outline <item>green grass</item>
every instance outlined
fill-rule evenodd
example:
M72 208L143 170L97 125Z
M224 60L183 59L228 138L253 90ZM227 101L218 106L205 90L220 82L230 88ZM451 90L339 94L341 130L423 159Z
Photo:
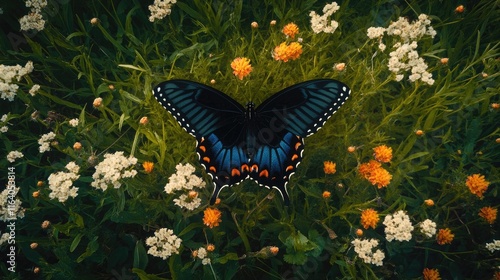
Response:
M491 225L477 214L483 206L498 209L500 110L491 106L500 102L499 11L498 1L467 2L464 13L454 12L460 2L438 1L343 1L332 18L340 23L335 34L312 33L309 11L321 14L325 1L222 1L180 0L165 19L151 24L147 2L133 1L90 1L50 1L44 16L47 22L44 31L20 33L18 19L29 12L22 2L1 4L0 64L23 65L31 59L36 69L16 83L20 86L14 101L0 100L0 115L8 114L8 132L1 133L0 160L2 182L8 182L8 167L15 167L15 178L26 217L16 220L16 273L8 271L7 255L10 245L2 244L0 269L7 279L109 279L129 276L139 279L319 279L420 279L424 268L438 269L442 279L489 279L499 271L499 253L487 251L484 245L500 239L497 220ZM217 88L243 104L252 99L257 105L275 92L299 82L317 78L337 79L349 85L353 93L343 107L314 135L306 139L302 162L288 185L292 205L285 207L279 194L248 181L220 192L222 219L218 227L208 228L201 221L213 188L209 178L197 160L195 141L155 100L150 89L160 81L179 78L203 83ZM398 83L387 67L393 39L383 37L388 49L381 53L377 41L366 37L368 26L386 27L401 16L415 21L422 12L430 16L437 37L423 37L417 47L435 81L433 85L408 81L408 74ZM411 241L386 241L382 220L400 209L406 210L414 226L428 218L436 223L438 229L449 228L455 236L450 245L438 245L435 238L424 239L415 230ZM181 210L171 201L179 195L165 193L164 188L178 163L194 164L197 175L207 180L207 187L199 192L203 205L192 211ZM95 165L103 160L104 154L120 151L138 158L136 177L122 180L121 188L102 191L90 186ZM360 225L360 213L369 207L378 211L381 220L375 229L364 229L363 238L376 238L385 256L382 266L366 264L356 254L351 244ZM393 148L392 162L382 164L393 177L388 187L379 189L360 176L357 167L373 158L373 148L383 144ZM70 160L79 164L78 196L61 203L49 197L48 175L61 171ZM183 241L179 251L166 260L148 255L145 240L161 227L171 229ZM273 60L272 50L286 39L280 29L290 21L299 25L303 51L299 59L285 63ZM490 184L482 199L472 194L465 184L468 175L482 174ZM229 63L238 56L249 57L254 71L240 81L233 74ZM37 149L40 136L51 131L57 134L52 151L41 154ZM208 255L212 265L203 265L191 252L210 243L216 246ZM337 173L324 175L323 161L335 161ZM11 164L5 157L12 150L20 150L25 156ZM147 174L141 166L146 160L155 163L153 173ZM42 86L36 97L27 93L34 83ZM95 109L92 104L95 98L102 97L104 105ZM269 245L280 248L275 256L266 251ZM79 127L69 127L68 120L79 118ZM336 63L347 63L344 71L333 70ZM52 223L48 230L40 227L45 219ZM146 126L138 123L145 115L150 120ZM429 208L423 202L431 198L436 204ZM323 199L322 191L331 191L331 198ZM72 149L75 142L82 143L81 151ZM347 152L349 146L357 147L354 153ZM253 21L260 25L257 29L250 28ZM98 24L91 24L91 18L98 18ZM448 65L439 61L446 56Z

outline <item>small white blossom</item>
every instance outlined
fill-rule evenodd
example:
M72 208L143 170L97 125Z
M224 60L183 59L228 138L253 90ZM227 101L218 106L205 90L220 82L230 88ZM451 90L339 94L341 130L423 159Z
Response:
M6 187L0 194L0 221L7 222L5 221L14 220L17 218L23 218L24 216L25 209L21 207L21 203L22 203L20 199L16 198L16 196L20 188L16 187Z
M7 232L5 233L3 233L0 237L0 246L1 246L6 243L10 236L11 235Z
M427 237L430 238L436 234L436 223L429 219L427 219L425 220L419 224L420 231Z
M8 126L4 126L0 127L0 132L5 133L8 131Z
M40 88L40 85L36 84L35 83L29 91L29 93L33 96L35 96L37 92Z
M405 214L403 210L400 210L392 215L387 215L385 218L383 223L385 226L386 239L390 242L393 240L402 241L409 241L412 237L411 233L414 228L411 223L409 216Z
M119 188L121 185L121 179L126 178L132 178L137 174L137 170L127 170L137 163L137 158L133 157L126 158L123 154L123 152L117 152L113 154L108 153L104 155L104 160L98 164L95 168L96 170L92 177L94 180L91 184L93 187L102 189L104 192L110 184L115 188Z
M16 159L24 157L24 154L22 152L16 151L11 151L7 156L7 160L12 163L15 162Z
M77 127L79 123L79 119L77 118L69 120L69 125L73 127Z
M194 174L195 168L191 164L187 164L183 165L179 163L176 167L177 172L169 177L169 183L166 184L165 188L165 192L169 194L179 190L191 190L194 188L201 188L205 187L204 181L199 177Z
M42 135L40 139L38 141L39 146L40 144L39 151L41 153L43 153L51 150L50 146L50 142L55 139L56 135L54 132L49 132L49 133Z
M335 2L325 5L323 9L323 15L318 15L315 11L311 11L309 15L311 18L311 27L315 33L322 33L320 32L329 33L334 33L338 26L338 22L334 20L330 20L329 17L339 10L340 6Z
M160 20L162 19L171 13L171 9L172 5L176 3L176 0L154 0L154 1L153 5L149 5L148 9L150 10L151 14L149 18L150 21L153 22L156 20Z
M375 239L364 239L364 240L356 238L351 242L354 246L354 250L358 255L365 263L372 264L379 266L383 266L383 259L385 258L385 254L379 249L372 251L379 243L379 241Z
M201 259L203 259L207 256L207 252L205 248L204 247L200 247L197 251L197 257Z
M374 39L383 37L385 30L385 28L381 27L369 27L367 30L367 35L370 39Z
M211 259L209 258L205 258L202 260L202 264L204 265L208 265L211 264Z
M154 236L146 239L146 245L150 247L147 253L153 256L163 258L161 259L165 260L173 254L179 254L179 248L181 245L182 240L175 235L174 235L172 230L164 228L162 228L154 232Z
M20 86L12 82L20 81L23 76L32 72L34 68L33 67L33 63L29 60L24 67L18 65L12 66L0 65L0 98L6 100L13 101Z
M191 198L187 195L185 194L181 194L178 199L173 199L175 205L179 206L181 208L185 208L192 211L193 210L197 208L201 205L201 200L199 197Z
M0 122L5 123L7 121L8 117L8 116L9 115L5 114L1 116L3 117L0 118Z
M488 249L492 254L495 250L496 251L500 250L500 240L493 240L493 242L491 243L486 243L486 249Z

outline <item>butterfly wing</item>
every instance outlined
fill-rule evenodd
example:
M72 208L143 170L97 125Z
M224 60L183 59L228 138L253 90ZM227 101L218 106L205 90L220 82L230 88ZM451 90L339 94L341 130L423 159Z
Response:
M256 116L255 125L252 131L256 140L256 151L251 163L252 169L250 176L260 184L269 188L276 188L282 196L287 206L289 201L286 186L290 178L294 173L302 158L303 146L303 139L319 130L329 117L330 118L347 99L350 93L349 87L339 81L324 79L309 81L297 84L281 91L269 98L256 108Z
M247 167L248 160L244 151L244 145L246 136L245 111L244 107L230 97L215 89L196 82L181 80L172 80L161 83L153 89L154 96L163 107L170 112L183 128L197 139L197 146L196 150L201 164L213 179L214 187L211 203L213 204L221 189L240 182L248 176Z
M329 118L342 106L349 96L350 90L346 85L339 81L328 79L318 79L297 84L287 88L275 94L258 106L256 110L258 117L261 126L267 124L271 130L285 130L301 137L306 137L318 131L326 121Z

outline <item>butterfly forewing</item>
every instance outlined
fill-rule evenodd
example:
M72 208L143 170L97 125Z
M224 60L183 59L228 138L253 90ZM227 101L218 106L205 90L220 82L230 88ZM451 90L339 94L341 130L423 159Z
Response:
M350 89L344 84L336 80L324 79L319 80L313 80L297 84L287 88L277 93L269 98L256 108L256 112L259 118L259 123L269 124L278 129L282 128L293 133L298 136L306 137L318 131L329 117L334 114L347 99L350 93Z

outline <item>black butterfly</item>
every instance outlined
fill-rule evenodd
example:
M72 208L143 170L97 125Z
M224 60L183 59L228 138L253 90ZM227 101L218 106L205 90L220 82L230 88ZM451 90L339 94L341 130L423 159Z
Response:
M220 191L225 187L234 185L250 177L262 186L269 188L276 188L280 193L286 205L290 204L286 186L290 177L294 172L301 160L304 146L303 138L317 132L325 122L348 98L350 90L346 85L338 81L329 79L320 79L303 82L287 88L273 95L257 107L251 101L244 107L230 97L220 91L202 84L185 80L173 80L162 82L153 89L153 93L158 102L173 115L182 127L197 139L197 151L200 162L212 178L215 187L210 203L214 203Z

